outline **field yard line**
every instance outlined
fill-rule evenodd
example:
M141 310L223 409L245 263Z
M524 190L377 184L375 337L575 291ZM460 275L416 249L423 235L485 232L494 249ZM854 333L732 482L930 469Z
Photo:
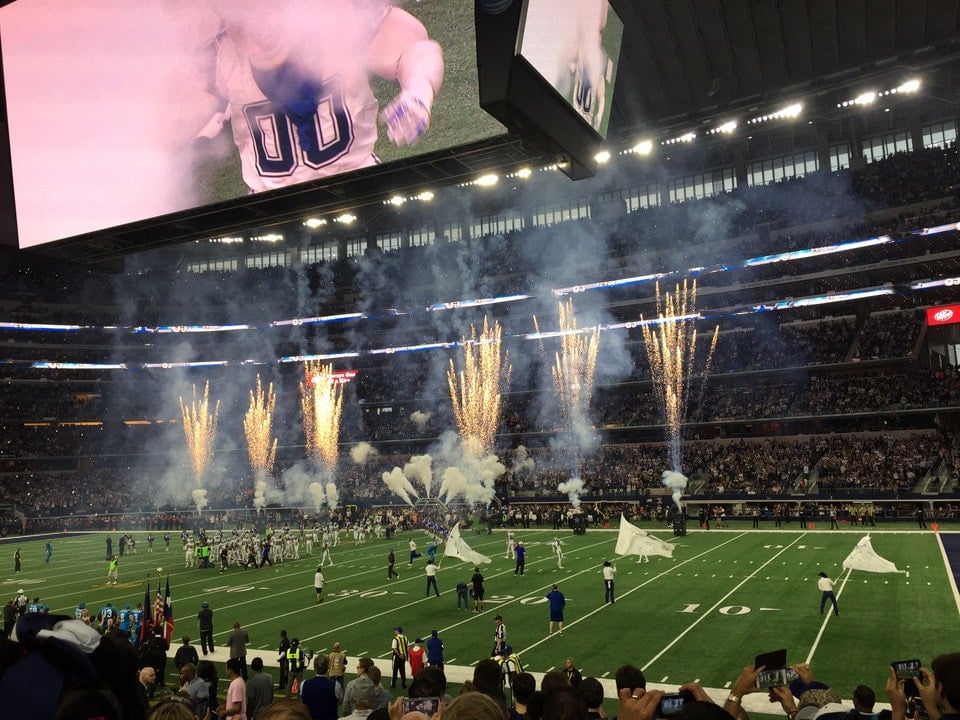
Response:
M625 592L620 593L620 602L623 598L666 575L673 572L675 569L700 558L727 544L746 536L745 532L709 549L697 555L687 559L654 576L648 580ZM606 603L574 621L564 623L569 628L591 617L597 613L604 611L609 607ZM525 652L549 640L552 636L548 636L526 647L522 652Z
M811 663L816 650L825 631L827 625L833 615L833 612L827 612L816 637L804 662ZM842 593L844 588L852 573L852 569L848 567L846 574L843 579L839 590L836 594L838 601Z
M958 610L958 614L960 614L960 594L958 590L955 577L950 565L948 557L940 533L935 533L937 540L943 559L946 572L954 597Z
M738 590L765 567L776 559L793 545L802 540L806 533L800 535L789 544L785 546L778 552L757 568L743 580L692 623L671 642L645 664L641 669L646 670L676 644L679 640L696 627L699 623L705 619L731 595Z

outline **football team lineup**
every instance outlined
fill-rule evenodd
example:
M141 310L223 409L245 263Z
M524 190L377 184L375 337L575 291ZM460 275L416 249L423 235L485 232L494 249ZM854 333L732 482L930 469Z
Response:
M236 621L251 634L250 653L275 666L280 629L315 653L328 652L337 641L352 658L369 657L389 672L392 629L401 625L412 642L437 630L445 645L445 670L451 682L464 682L480 660L490 656L496 616L502 614L508 641L528 671L538 674L558 668L571 656L584 676L598 677L611 697L615 670L628 662L642 669L651 684L668 690L694 680L719 699L742 668L759 653L786 646L789 663L808 662L846 697L862 681L880 692L891 661L908 656L928 660L951 649L947 638L960 627L960 605L939 534L909 530L904 525L896 530L878 529L869 536L876 559L895 567L885 572L842 567L863 542L864 531L697 530L679 538L660 528L649 531L674 546L673 558L615 555L616 530L591 529L583 536L541 528L514 530L527 549L525 574L521 576L504 545L505 531L464 536L470 548L492 560L479 566L486 592L482 611L459 607L455 585L469 581L475 565L437 553L440 597L426 594L425 556L408 563L407 541L428 542L425 532L411 532L357 546L347 530L330 552L333 564L322 568L325 579L323 603L314 603L312 586L320 552L256 569L230 567L222 575L187 566L177 540L167 553L162 547L122 558L118 586L103 585L103 533L53 538L53 563L42 563L43 540L23 540L24 573L6 579L52 607L50 612L70 614L81 599L91 607L141 601L148 581L152 590L169 579L176 622L175 636L196 635L196 614L203 600L214 609L214 640L223 642ZM566 599L564 634L548 632L547 594L555 583ZM835 580L840 615L819 614L819 572ZM605 560L614 563L616 603L604 602L602 571ZM747 709L771 713L765 693L749 696ZM387 580L387 552L396 552L399 578ZM858 642L858 665L850 666L843 651ZM551 546L556 540L563 547L561 563ZM906 601L918 612L904 613Z

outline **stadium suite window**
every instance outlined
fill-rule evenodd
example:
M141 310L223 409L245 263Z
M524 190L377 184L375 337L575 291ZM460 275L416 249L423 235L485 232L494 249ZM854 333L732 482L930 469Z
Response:
M945 148L955 144L957 136L956 125L955 121L951 120L944 122L936 123L928 125L922 128L922 143L924 148Z

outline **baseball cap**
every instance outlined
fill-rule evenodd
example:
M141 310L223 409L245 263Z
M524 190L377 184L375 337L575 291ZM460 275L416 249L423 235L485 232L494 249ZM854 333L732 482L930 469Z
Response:
M353 681L354 693L354 698L355 702L362 702L370 707L377 701L377 694L375 686L372 680L365 674L360 676Z
M798 698L798 711L795 720L814 720L822 709L832 704L841 704L841 699L837 692L828 688L815 688L804 691Z
M423 639L419 637L417 637L414 641L415 644L418 644L423 643Z

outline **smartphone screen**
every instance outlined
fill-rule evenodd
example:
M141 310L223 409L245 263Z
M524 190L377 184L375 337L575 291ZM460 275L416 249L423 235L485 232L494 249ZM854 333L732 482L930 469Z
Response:
M661 700L658 709L657 717L662 718L670 718L677 714L687 701L688 695L678 693L676 694L665 694Z
M439 697L423 697L421 698L404 698L402 704L403 715L409 712L421 712L432 718L439 710Z
M915 678L919 676L921 664L919 659L910 660L895 661L891 663L896 675L897 679Z

